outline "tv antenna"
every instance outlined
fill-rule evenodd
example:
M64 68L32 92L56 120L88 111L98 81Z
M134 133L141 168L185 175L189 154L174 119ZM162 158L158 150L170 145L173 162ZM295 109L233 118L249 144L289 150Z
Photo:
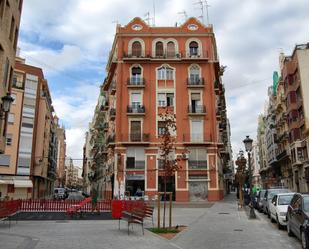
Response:
M144 15L145 17L144 21L145 20L146 21L149 26L150 26L150 21L152 18L150 16L150 12L149 11Z
M155 14L156 16L155 11L155 0L153 0L153 26L155 26Z
M194 3L194 5L198 5L200 6L201 14L198 18L200 18L202 23L205 24L204 19L204 9L206 9L207 27L209 24L209 7L211 7L208 3L208 1L206 0L199 0L198 2Z
M188 18L188 16L186 11L184 9L182 12L178 12L177 14L181 15L185 18L185 22Z

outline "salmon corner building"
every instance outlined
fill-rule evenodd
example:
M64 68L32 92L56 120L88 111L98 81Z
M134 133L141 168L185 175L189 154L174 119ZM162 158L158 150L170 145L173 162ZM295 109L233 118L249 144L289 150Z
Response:
M225 90L221 79L224 69L219 63L214 32L211 25L206 26L194 18L190 18L179 27L161 27L149 26L141 19L137 17L124 26L118 25L106 68L106 77L102 85L92 121L89 125L84 148L84 156L83 173L85 186L94 186L99 190L100 198L120 198L124 196L133 196L140 191L147 198L155 198L163 188L163 173L159 156L159 146L164 124L159 115L167 109L175 114L177 128L175 157L183 156L179 163L179 170L172 176L168 178L167 190L173 193L173 199L178 202L215 201L222 199L232 180L233 171L232 153L230 143L230 128L226 113Z

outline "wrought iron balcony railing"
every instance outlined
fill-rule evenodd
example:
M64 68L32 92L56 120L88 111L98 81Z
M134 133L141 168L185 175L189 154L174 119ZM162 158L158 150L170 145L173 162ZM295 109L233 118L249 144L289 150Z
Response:
M142 105L128 105L127 108L127 113L136 114L144 114L145 112L145 107Z

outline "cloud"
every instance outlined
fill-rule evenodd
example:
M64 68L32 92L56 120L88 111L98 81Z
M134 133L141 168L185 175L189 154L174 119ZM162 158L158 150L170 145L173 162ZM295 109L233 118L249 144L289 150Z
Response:
M98 92L99 82L103 80L105 74L104 67L115 33L116 22L125 25L135 16L145 17L146 12L153 12L153 1L135 0L128 1L122 0L105 1L99 0L55 0L51 1L27 0L24 4L21 28L22 32L20 46L28 61L32 60L43 61L46 65L39 63L46 73L53 90L52 94L57 113L67 126L68 148L68 155L81 157L82 153L83 135L87 128L92 116ZM257 0L253 1L233 0L209 0L210 7L209 12L210 21L214 27L221 64L228 66L223 79L226 89L227 109L230 120L234 152L243 147L242 142L246 134L255 139L256 134L258 114L263 111L264 103L267 98L267 87L272 84L272 72L278 69L278 56L281 49L287 53L291 53L296 43L304 43L309 41L309 34L307 30L309 23L309 0L284 1L280 0ZM174 26L176 22L181 23L185 19L178 13L185 10L188 16L200 16L199 6L190 0L155 0L156 10L156 26ZM80 83L85 78L87 82Z
M31 44L21 43L24 49L21 53L21 57L27 58L27 63L36 66L40 67L44 67L44 72L48 74L63 72L75 66L80 64L82 57L80 48L76 46L68 45L64 45L61 50L55 50L48 48L43 48L39 46L34 46Z
M85 139L85 132L88 126L88 123L91 121L99 93L99 83L93 84L87 82L83 82L78 84L75 88L65 88L58 92L54 92L53 104L56 113L60 120L64 125L66 129L67 155L73 158L75 164L80 166L82 163L81 159L83 158L82 152Z

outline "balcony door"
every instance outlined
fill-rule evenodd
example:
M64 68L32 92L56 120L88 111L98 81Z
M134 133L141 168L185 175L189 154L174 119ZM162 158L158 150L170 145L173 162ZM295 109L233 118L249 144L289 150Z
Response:
M135 92L131 93L131 104L132 112L137 113L139 108L141 107L142 99L141 95L142 96L140 92Z
M140 67L133 67L132 70L132 74L131 83L134 85L139 85L141 83L141 79L142 71Z
M200 75L200 70L198 66L196 65L194 65L190 67L190 83L193 84L197 84L199 83Z
M203 121L201 120L192 120L191 123L191 142L203 142Z
M127 152L127 162L126 167L127 165L127 169L144 169L145 167L145 153L144 148L128 147Z
M131 121L130 132L130 141L135 142L141 141L141 121Z
M201 104L201 97L200 93L191 93L191 109L192 113L196 113L199 112L199 107L200 109L202 105Z

